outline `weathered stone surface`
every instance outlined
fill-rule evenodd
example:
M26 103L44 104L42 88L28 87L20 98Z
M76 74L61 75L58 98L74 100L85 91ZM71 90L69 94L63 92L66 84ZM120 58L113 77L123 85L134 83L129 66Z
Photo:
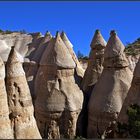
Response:
M17 53L14 48L13 46L12 49L9 55L6 65L6 87L8 98L9 111L10 115L9 115L11 122L11 126L14 136L15 139L40 139L41 137L38 129L36 123L34 116L34 111L32 103L32 101L30 93L25 76L25 74L23 70L22 65L20 62L19 58L17 57Z
M95 34L93 38L90 46L91 48L90 54L89 55L88 66L85 72L84 77L82 83L82 87L83 91L88 92L89 89L94 85L95 85L99 78L102 72L103 68L102 64L103 62L104 56L103 58L104 52L104 48L105 50L106 43L101 34L99 30L96 30Z
M79 62L79 61L74 51L73 50L73 46L64 32L62 32L61 35L61 37L63 41L68 49L70 54L71 54L72 58L76 65L76 70L75 68L76 72L75 75L78 81L79 85L80 85L81 82L84 75L84 71L80 63Z
M31 60L30 64L29 69L26 74L27 79L31 93L33 100L34 101L36 97L35 98L34 88L34 84L36 75L39 67L39 63L42 55L45 50L45 49L48 45L49 42L52 37L53 36L49 33L51 32L47 32L45 36L40 43L33 56L31 59Z
M6 34L0 34L0 40L4 41L5 43L8 47L9 48L11 48L11 46L15 46L15 48L22 57L24 57L28 50L28 47L29 45L32 41L32 36L27 34L23 34L18 32L12 32L14 33ZM6 62L10 51L8 48L5 52L5 56L6 55L4 58L6 59L2 60Z
M127 109L131 106L129 105L133 105L135 104L140 105L140 57L139 60L137 64L136 63L136 67L134 71L134 75L133 78L132 83L127 96L125 100L119 115L118 120L120 123L127 123L128 121Z
M132 73L128 67L128 62L125 56L124 51L124 46L114 31L112 31L108 42L106 47L104 56L105 56L103 65L104 69L101 75L92 92L92 93L88 106L88 131L87 129L88 138L99 137L104 134L110 125L114 123L116 120L123 104L124 100L126 97L131 84L132 77Z
M77 119L82 107L83 99L83 94L81 90L79 88L75 81L74 74L74 70L76 67L71 55L70 55L69 51L63 42L61 38L59 33L57 33L56 37L51 39L47 47L44 52L40 62L40 66L38 71L37 74L35 82L35 92L36 96L35 105L35 113L38 126L40 131L43 138L53 139L64 138L62 137L69 138L74 138L76 130L76 125Z
M87 137L86 131L87 131L88 116L87 107L88 102L93 88L100 77L101 74L103 69L102 62L103 64L103 59L104 51L106 44L106 43L101 34L99 30L96 30L93 38L90 45L91 49L89 56L88 62L88 66L85 72L82 82L82 86L81 86L84 92L84 102L82 111L79 118L78 125L78 131L79 135L82 135L83 137Z
M11 47L8 47L8 46L5 41L6 40L0 40L0 56L4 62L6 62L11 49ZM22 56L17 52L17 54L19 58L19 59L22 63L24 60Z
M140 55L139 53L138 55L132 56L133 55L128 55L127 58L129 63L129 67L132 72L134 72L135 66L136 68L136 63L138 62Z
M5 67L3 62L1 58L0 59L0 139L13 139L14 137L11 127L11 125L9 117L9 110L8 106L7 95L6 91L4 77L5 79Z

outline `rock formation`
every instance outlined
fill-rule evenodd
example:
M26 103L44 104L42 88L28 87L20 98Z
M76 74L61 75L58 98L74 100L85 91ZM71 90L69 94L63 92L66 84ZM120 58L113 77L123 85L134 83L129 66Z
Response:
M7 95L5 85L5 80L4 82L5 76L5 67L3 62L1 58L0 59L0 139L13 139L14 137L11 127L11 125L9 117L9 111L7 99Z
M30 61L30 64L29 69L26 75L29 86L33 100L34 101L36 97L34 93L34 84L36 75L39 67L39 63L42 55L44 51L48 44L48 43L52 37L50 33L51 32L47 32L44 38L43 38L35 52Z
M122 108L119 115L118 120L119 122L123 123L127 123L128 121L127 109L131 106L129 105L133 105L136 104L140 106L140 57L139 60L137 64L136 63L136 67L134 71L134 74L133 78L132 83L127 96L125 100Z
M9 48L11 48L11 46L15 46L15 50L16 49L19 54L20 52L20 54L23 58L28 51L28 47L29 45L32 41L32 36L28 34L23 34L19 32L12 32L14 33L6 34L1 34L0 32L0 40L5 42L6 46ZM7 57L5 57L6 59L2 61L7 61L8 56L10 51L9 50L6 54L6 51L5 53Z
M69 51L62 40L59 33L57 33L55 38L52 38L49 43L43 54L42 58L41 58L39 70L38 70L35 82L35 92L36 96L35 105L35 113L38 126L40 131L43 138L53 139L66 138L74 138L76 130L76 125L78 116L81 110L83 101L83 94L82 92L76 83L74 76L74 72L76 67L75 63Z
M22 65L20 62L19 58L17 57L17 53L14 48L13 46L12 48L8 58L6 65L6 88L8 97L9 111L10 114L9 115L11 123L11 126L14 136L15 139L40 139L41 137L37 127L36 122L34 116L34 111L32 103L32 101L30 93L25 76L25 74L23 70Z
M106 43L101 34L99 30L96 30L95 34L93 38L90 46L91 48L90 54L89 55L88 66L85 72L84 77L82 83L82 87L83 91L88 92L95 85L99 78L102 72L103 68L102 64L104 59L103 57L104 53L104 48L105 50Z
M95 138L100 137L104 135L109 132L108 128L109 128L113 127L114 123L116 120L123 104L124 100L126 97L131 84L132 77L132 73L128 67L128 65L129 65L124 53L124 46L116 34L115 31L111 31L110 35L111 35L107 44L104 55L104 64L103 62L104 69L101 75L92 92L91 97L89 101L88 108L88 128L87 132L88 138Z
M88 116L87 107L88 102L93 88L98 80L102 72L103 68L102 64L103 62L104 49L106 45L106 43L101 34L99 30L96 30L94 36L90 45L91 49L89 56L88 62L88 66L85 72L82 83L82 88L84 92L84 102L82 111L79 118L78 125L78 135L82 135L83 137L87 137L86 131L87 131Z
M138 55L132 56L133 55L128 55L127 58L129 63L129 67L132 72L134 72L135 66L136 68L136 63L138 62L140 55L139 53Z
M79 86L80 85L83 77L84 75L84 71L80 63L79 62L79 61L74 51L73 50L73 46L64 32L62 32L61 35L61 37L63 41L68 49L70 54L71 54L72 58L76 65L75 71L75 75L76 81L78 81Z

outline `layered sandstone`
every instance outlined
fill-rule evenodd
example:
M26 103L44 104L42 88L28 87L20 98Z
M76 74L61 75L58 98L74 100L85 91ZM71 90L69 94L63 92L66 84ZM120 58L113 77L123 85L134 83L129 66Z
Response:
M15 50L13 46L12 48L8 58L6 65L6 87L8 99L9 111L10 114L9 115L11 123L11 127L14 135L14 139L40 139L41 137L37 127L36 122L34 116L34 110L30 93L23 69L19 59L17 56L17 52Z
M101 75L92 92L92 93L88 106L88 128L87 132L88 134L88 138L95 138L100 137L106 133L108 133L107 131L109 127L113 127L114 122L117 118L127 94L129 89L131 85L132 75L132 73L128 67L128 62L124 53L124 46L116 34L115 31L112 31L104 53L104 64L103 62L104 69Z
M62 40L59 33L57 33L55 38L53 38L50 40L48 45L44 52L40 62L40 66L38 71L37 74L35 82L35 92L36 96L35 107L35 113L38 126L41 134L43 138L53 139L66 138L74 138L76 131L76 125L78 116L82 108L83 98L83 94L82 92L76 83L74 75L74 70L75 72L76 65L68 49Z

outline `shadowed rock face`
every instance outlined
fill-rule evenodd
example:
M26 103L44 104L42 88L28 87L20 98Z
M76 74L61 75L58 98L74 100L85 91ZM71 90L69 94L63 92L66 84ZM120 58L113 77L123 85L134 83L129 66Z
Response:
M50 33L48 31L45 36L40 43L33 56L31 59L31 60L28 72L26 74L27 79L31 93L33 100L34 101L36 97L34 91L34 84L36 75L39 67L39 63L42 55L45 50L45 49L48 45L49 42L52 37Z
M137 63L134 71L134 75L133 78L132 83L127 96L125 100L122 108L119 115L118 120L119 122L123 123L127 123L128 121L127 109L131 106L129 105L131 105L135 104L140 105L140 57L138 62L139 63Z
M13 46L12 49L9 55L6 65L6 87L8 98L8 100L10 115L9 115L11 123L11 126L14 136L15 139L40 139L41 137L39 133L33 113L34 111L32 103L32 101L30 93L25 76L25 74L23 70L22 65L20 62L18 56L17 58L17 53L14 48Z
M0 139L13 139L14 137L11 127L11 125L9 117L9 111L7 99L7 95L6 91L4 77L5 79L5 67L3 62L1 58L0 59L0 109L1 107L0 112Z
M114 31L112 31L108 42L106 48L104 56L104 64L103 62L104 69L101 75L99 80L96 84L92 92L92 93L88 106L88 128L87 132L88 134L88 138L98 137L99 136L103 135L106 131L107 128L116 120L121 109L122 105L130 87L132 78L132 74L129 68L128 67L128 63L124 53L124 46Z
M82 83L82 87L83 91L88 92L89 88L96 84L96 83L98 80L102 72L103 68L102 64L103 62L104 48L105 50L106 43L101 34L99 30L96 30L95 34L93 38L90 47L91 45L91 50L89 55L88 66L85 72L84 77Z
M63 138L74 138L76 129L76 124L79 113L81 111L83 100L83 96L82 92L79 88L75 81L74 76L74 71L76 67L75 63L69 51L62 40L59 33L57 33L56 37L51 39L47 47L44 52L40 62L40 66L38 71L37 74L35 82L35 93L37 97L36 96L35 105L35 113L38 126L41 134L43 138L54 139Z
M82 79L84 75L84 71L80 63L79 62L79 61L74 51L73 50L73 46L69 40L64 32L62 32L61 35L61 37L64 43L68 49L70 54L71 54L72 58L76 65L75 72L75 78L77 79L79 86L81 83Z

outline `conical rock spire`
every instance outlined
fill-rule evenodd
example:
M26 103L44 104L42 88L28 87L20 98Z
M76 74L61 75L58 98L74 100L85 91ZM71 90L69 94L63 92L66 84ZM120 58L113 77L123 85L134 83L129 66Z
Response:
M117 34L114 30L112 31L111 31L109 40L107 44L107 46L105 50L104 61L104 67L127 67L129 64L124 52L125 47L124 46L121 41L117 35Z
M95 32L94 36L91 42L90 47L93 49L97 47L95 46L106 46L106 42L102 36L99 30L97 29Z
M50 44L49 45L47 50L45 50L49 52L44 53L40 62L41 65L52 63L56 65L57 66L64 68L75 68L76 66L68 50L62 40L58 31L56 34L56 37L53 39L52 39ZM51 57L52 57L52 59L50 58L48 59L48 55L46 54L49 54L50 50L52 54L53 53ZM48 61L46 62L47 59ZM52 50L53 48L53 52ZM52 47L53 46L55 47Z
M102 136L104 133L116 120L126 97L129 89L131 85L132 77L132 73L128 67L128 65L123 65L127 63L123 62L127 62L123 51L124 47L116 35L116 34L113 33L113 35L111 34L110 38L107 44L105 52L105 58L104 63L105 63L103 71L100 77L93 90L89 101L88 108L88 138L90 138L97 137L99 132ZM114 59L117 61L113 61L111 57L116 58L116 54L118 59ZM107 65L109 64L113 64L113 68L112 65ZM110 49L112 53L109 52Z
M84 75L84 71L80 63L79 62L79 61L73 49L73 46L69 40L65 32L63 31L62 30L61 37L64 43L69 51L70 55L71 53L72 58L76 65L76 74L78 81L78 83L81 83L81 79L82 79Z
M14 137L16 139L40 139L41 137L38 130L34 116L34 111L32 103L32 101L30 93L25 76L25 74L23 70L22 65L19 61L17 54L13 46L12 48L8 58L6 65L6 87L8 98L8 100L10 115L9 115L11 123L11 127L13 131Z
M0 59L0 98L1 96L0 101L0 139L13 139L14 137L11 127L11 123L9 117L9 110L8 106L7 95L5 85L5 80L4 82L5 76L5 67L3 62L1 58Z
M89 92L87 91L91 90L90 87L94 86L98 80L102 72L103 68L102 64L104 60L104 50L106 46L106 43L99 30L96 30L93 38L91 44L91 50L89 55L88 66L85 72L84 77L82 83L82 88L85 92Z
M57 139L62 138L62 136L65 138L73 138L76 134L76 125L78 116L82 108L83 98L83 94L82 92L76 83L74 75L74 70L75 72L76 65L69 51L64 43L61 38L59 33L57 31L56 37L51 39L41 58L39 70L38 70L35 82L35 92L36 96L35 105L35 113L39 129L43 138L53 139Z

